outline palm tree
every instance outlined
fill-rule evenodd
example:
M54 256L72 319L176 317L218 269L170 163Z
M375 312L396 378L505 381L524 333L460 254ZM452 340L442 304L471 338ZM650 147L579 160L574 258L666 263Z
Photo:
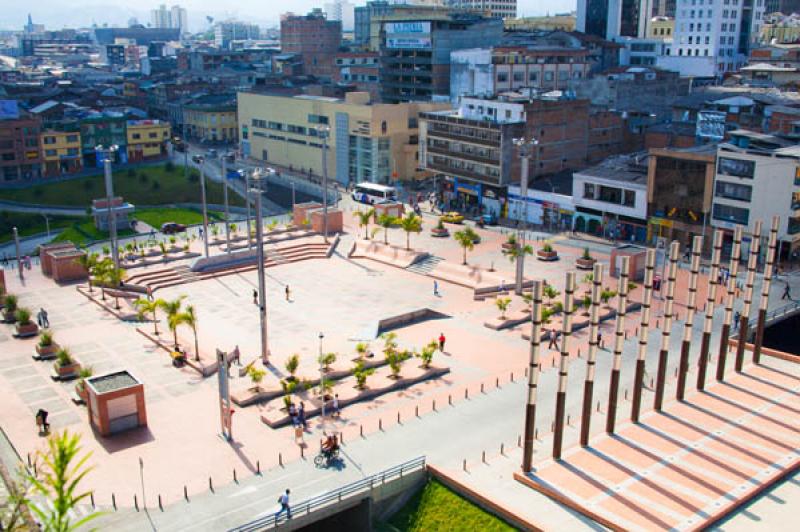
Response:
M174 346L178 348L177 331L177 327L181 324L186 322L181 312L182 301L187 296L180 296L173 300L160 300L159 306L166 315L169 329L173 332L174 338Z
M186 324L192 329L194 338L195 352L195 360L200 361L199 352L199 346L197 332L197 316L195 309L193 305L187 305L185 312L182 313L182 323Z
M411 232L418 233L422 232L422 219L413 212L409 211L406 216L400 219L400 224L402 228L406 233L406 249L410 250L410 236Z
M105 284L109 285L114 288L119 288L126 275L125 269L119 268L115 268L112 264L104 273L103 279ZM119 300L118 296L115 296L115 308L120 310ZM117 295L118 292L114 291Z
M528 244L523 245L515 239L512 247L502 250L502 253L512 262L516 263L515 293L521 296L523 288L524 268L525 255L532 255L534 251L532 246Z
M371 208L366 211L357 211L353 214L359 219L359 227L365 227L365 239L369 238L368 234L370 221L374 217L375 213L375 208Z
M474 249L475 242L478 236L471 227L467 227L453 234L454 237L463 249L463 264L467 265L467 251Z
M91 275L93 270L98 263L99 259L99 255L96 253L90 253L87 251L76 259L76 262L82 266L86 271L88 275L88 283L90 292L93 292L93 287Z
M101 290L101 296L102 300L105 300L105 290L106 278L108 271L114 267L112 259L106 257L101 260L97 260L93 265L89 276L94 278L96 283L99 283Z
M498 298L495 302L496 306L501 313L500 319L504 320L506 316L505 314L511 302L511 298Z
M378 225L384 229L384 243L388 245L388 229L393 226L397 223L397 218L388 214L384 213L379 216L377 221Z
M164 303L164 299L155 299L153 300L145 298L138 298L133 303L137 310L139 319L143 319L145 314L152 313L154 326L154 334L159 336L157 315L157 311Z

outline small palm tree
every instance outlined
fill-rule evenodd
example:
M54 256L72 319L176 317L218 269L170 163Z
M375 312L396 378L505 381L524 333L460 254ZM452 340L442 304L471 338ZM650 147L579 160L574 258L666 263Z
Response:
M103 276L103 280L105 284L115 288L118 288L122 283L126 276L125 269L113 267L113 262L110 267L106 269ZM120 309L119 297L115 295L115 308Z
M410 233L420 233L422 230L422 219L413 212L409 211L404 217L400 219L400 224L402 228L406 233L406 249L410 250Z
M181 315L181 322L191 328L193 332L195 352L195 360L200 361L199 351L199 347L197 331L197 323L198 321L195 309L193 305L187 305L186 309Z
M358 218L359 223L359 227L365 227L365 239L369 239L369 225L375 214L375 208L371 208L366 211L357 211L353 214Z
M384 243L388 245L388 229L396 225L398 219L395 217L385 213L379 216L377 221L378 225L384 229Z
M89 276L88 281L89 288L90 292L93 292L93 287L91 275L93 270L99 261L99 255L96 253L92 253L86 252L80 256L75 261L82 266L85 270Z
M525 256L534 254L534 250L532 246L527 244L523 245L514 238L512 247L502 249L502 253L512 262L516 264L518 260L522 262L516 266L515 293L521 296L523 288L524 266ZM511 238L509 238L509 243L512 243Z
M506 316L504 316L511 302L511 298L508 297L504 298L500 298L496 299L495 303L498 309L501 313L500 318L504 320Z
M295 377L295 375L299 366L299 354L292 354L287 360L285 364L285 368L292 378L293 380Z
M178 348L177 331L177 327L184 322L181 311L182 303L186 296L180 296L173 300L159 300L159 306L166 316L169 329L173 332L174 338L174 346Z
M356 344L355 349L358 355L359 360L363 360L369 350L369 345L364 342L360 342Z
M161 299L156 299L152 300L145 298L138 298L132 303L137 310L138 317L140 320L144 319L145 315L149 313L152 314L154 327L154 334L159 336L157 314L157 310L162 307L164 301Z
M544 287L543 292L544 296L548 298L548 304L552 304L552 300L560 295L560 292L551 285L548 284Z
M477 240L478 236L472 228L468 227L454 233L454 237L463 249L463 260L462 264L467 265L467 251L474 249L475 241Z
M257 392L260 388L260 384L266 374L266 370L253 366L249 366L246 373L250 378L254 386L251 389Z

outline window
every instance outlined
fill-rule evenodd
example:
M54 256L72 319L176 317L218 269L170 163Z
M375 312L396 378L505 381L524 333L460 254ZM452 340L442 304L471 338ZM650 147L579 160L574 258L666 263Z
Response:
M268 126L267 127L267 122L264 120L256 119L252 119L251 123L253 127L264 128L265 130Z
M508 74L504 72L498 72L497 75L497 81L500 82L507 82L508 80Z
M57 150L53 149L46 149L45 151L45 155L51 157L53 157L57 155Z
M308 122L312 124L320 124L325 125L329 124L329 120L327 116L312 114L308 114Z
M720 174L753 179L756 161L752 161L720 157L718 161L718 167L717 172Z
M554 73L551 71L547 71L549 72L545 72L545 76L544 77L545 81L553 81L554 77Z
M583 197L587 199L594 199L595 195L595 184L585 183L584 186L584 193Z
M736 24L732 24L734 23L730 24L730 31L732 32L736 32Z
M148 135L149 138L154 139L158 138L158 134L155 132L150 132Z
M524 80L524 72L514 72L513 75L513 81L516 82L523 82Z
M624 190L624 200L623 204L626 206L630 207L634 207L635 205L635 191L628 190Z
M138 140L141 139L141 135L138 133L134 133L133 132L132 137L134 140Z
M71 143L78 142L79 137L77 136L79 135L68 135L66 138L67 142Z
M68 148L67 151L67 155L70 156L77 156L78 154L78 149L76 148Z
M56 138L54 137L45 137L44 140L44 144L48 145L55 144L56 142Z
M749 218L749 210L745 208L735 207L727 205L717 204L713 205L712 217L717 220L728 221L744 225L748 224Z
M538 72L531 71L529 74L529 79L531 83L536 83L538 80Z
M715 195L718 197L748 202L751 200L752 192L752 186L739 184L720 181L716 181L716 186Z

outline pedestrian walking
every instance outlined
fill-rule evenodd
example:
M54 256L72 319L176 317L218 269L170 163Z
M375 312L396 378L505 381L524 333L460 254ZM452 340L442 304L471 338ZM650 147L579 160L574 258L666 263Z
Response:
M339 416L340 418L340 410L338 398L338 394L335 394L333 400L332 407L333 405L333 416L338 418Z
M505 281L503 280L501 280L499 288L499 292L501 293L505 292L506 288L505 287Z
M787 283L784 289L784 291L781 300L783 300L787 299L792 300L791 295L790 289L790 285Z
M446 339L444 334L440 332L440 335L438 339L439 343L439 348L440 352L444 353Z
M35 417L37 426L40 434L45 434L49 432L50 425L47 420L49 413L45 409L40 408L37 413Z
M290 490L287 488L284 494L282 494L278 499L278 503L282 506L279 510L275 515L276 520L284 511L287 513L287 518L291 520L291 511L290 504L289 500Z
M45 328L49 328L50 326L48 313L44 308L40 308L40 310L37 315L37 320L40 327Z
M439 281L435 280L433 282L433 294L434 296L438 296L440 295L438 289L438 282Z
M307 422L305 414L305 409L304 404L305 403L301 402L298 411L298 420L303 429L307 429Z
M741 313L738 311L736 311L734 316L733 329L736 330L738 329L741 317Z
M289 302L291 298L291 294L289 285L287 284L285 287L285 298L287 302Z
M258 305L258 291L254 289L253 292L253 303L254 305Z
M558 332L554 327L550 332L548 349L554 349L558 350Z
M600 349L603 349L602 333L599 329L597 335L597 344Z

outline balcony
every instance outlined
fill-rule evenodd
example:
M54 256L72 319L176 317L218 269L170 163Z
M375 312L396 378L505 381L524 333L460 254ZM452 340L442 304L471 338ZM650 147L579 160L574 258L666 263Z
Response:
M386 65L408 64L415 65L432 65L432 59L430 56L426 57L395 56L385 56L381 58L380 63Z
M472 153L451 150L447 147L442 146L428 145L427 150L431 153L439 154L459 159L464 159L490 165L498 166L500 163L498 158L487 157Z
M445 139L465 141L470 143L498 148L501 146L499 135L495 138L487 138L478 136L468 135L461 133L454 133L448 129L437 127L432 123L428 130L428 138L437 137Z
M440 172L457 177L461 176L473 179L484 184L496 185L500 184L500 176L492 176L487 174L461 168L454 168L445 163L438 163L431 160L427 160L425 165L427 169Z

